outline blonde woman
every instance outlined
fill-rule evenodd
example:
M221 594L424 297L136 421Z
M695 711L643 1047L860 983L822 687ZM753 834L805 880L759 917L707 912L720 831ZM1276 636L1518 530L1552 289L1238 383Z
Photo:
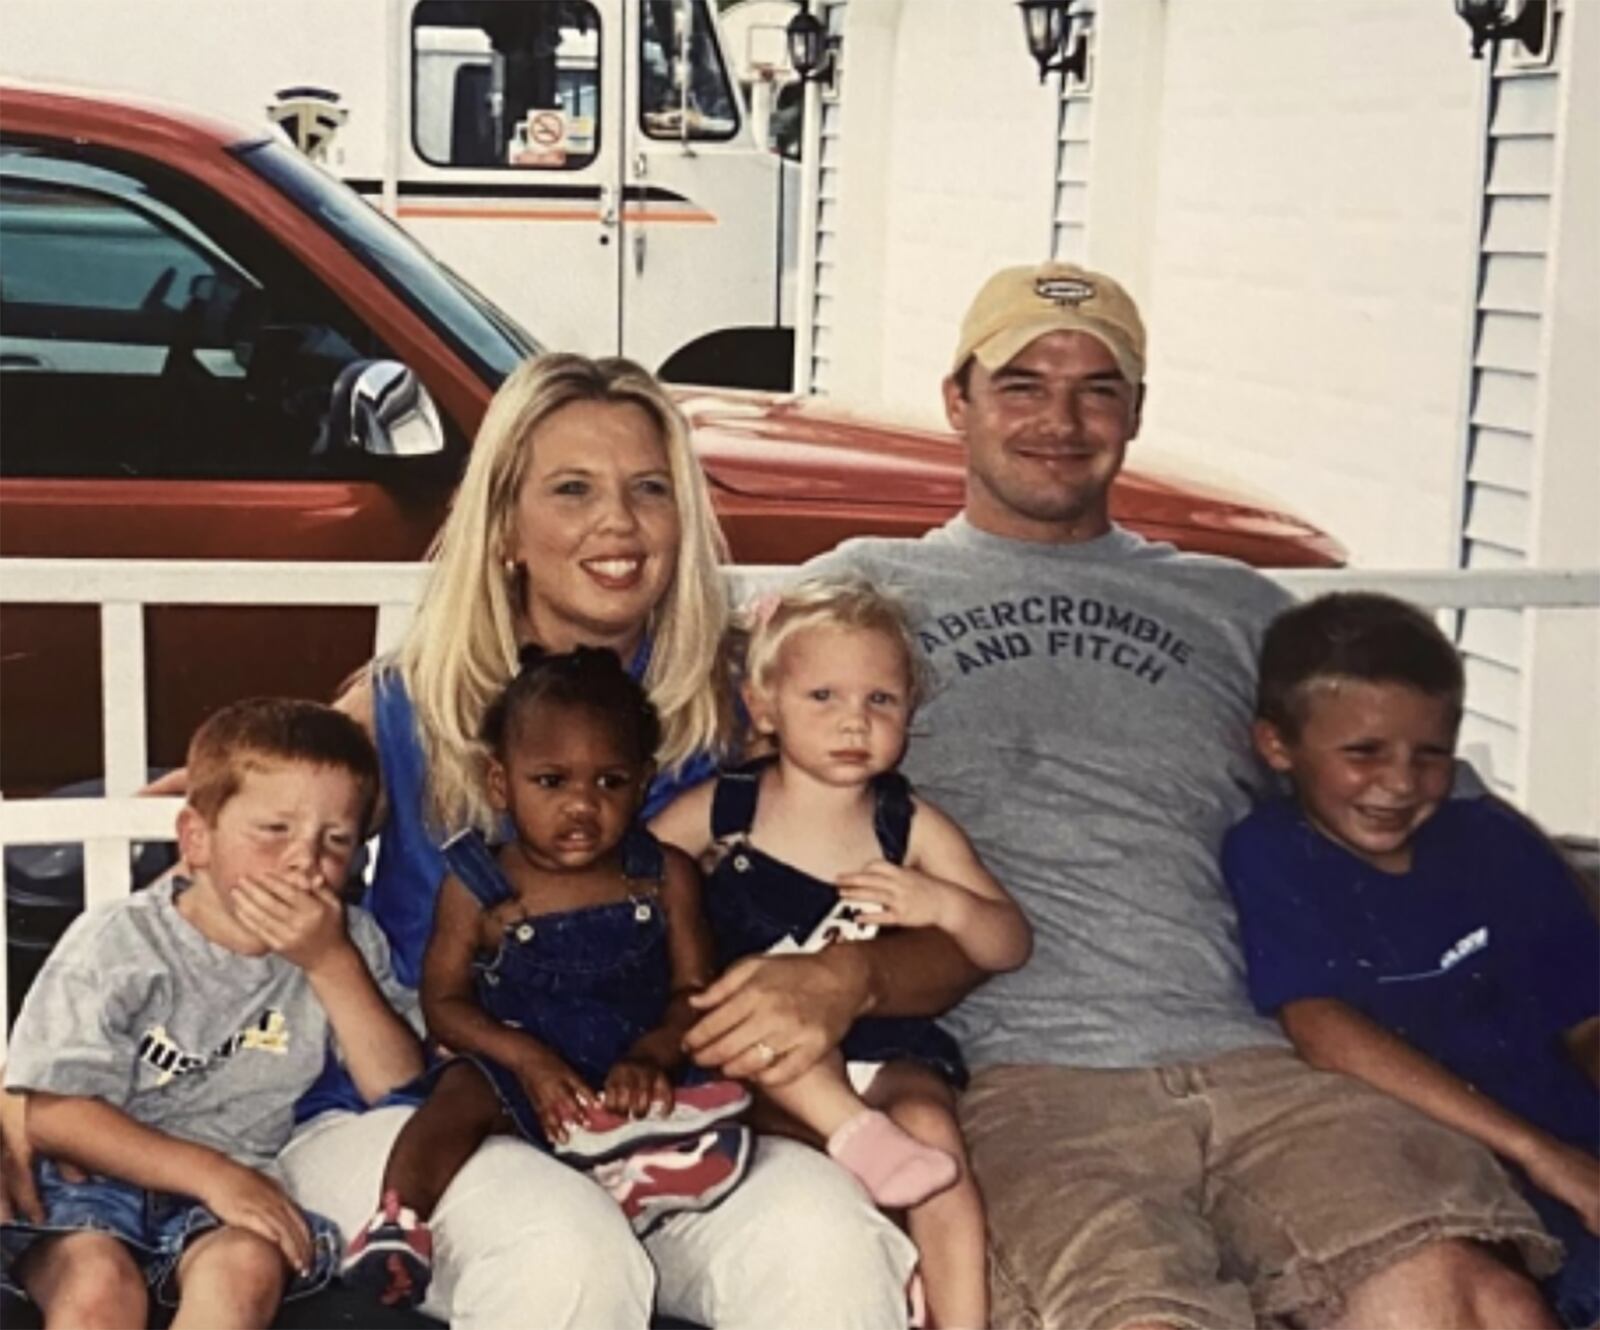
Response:
M489 701L515 672L521 644L566 652L580 645L611 647L645 685L663 721L649 812L712 771L730 728L729 706L717 656L728 613L719 569L724 549L683 417L655 379L631 361L559 354L531 360L510 376L489 407L451 511L432 552L432 572L402 644L363 672L339 703L371 730L381 756L386 812L369 904L391 940L399 977L415 986L445 866L437 845L460 828L496 829L481 777L479 727ZM702 1323L884 1328L904 1325L903 1288L915 1254L903 1234L881 1219L851 1179L820 1154L787 1140L763 1141L744 1184L714 1211L674 1216L638 1246L620 1209L594 1182L511 1138L495 1138L464 1167L433 1212L434 1274L425 1308L456 1326L644 1326L653 1308ZM412 1109L398 1105L357 1115L338 1068L301 1106L308 1121L282 1158L291 1192L353 1233L366 1217L391 1145Z

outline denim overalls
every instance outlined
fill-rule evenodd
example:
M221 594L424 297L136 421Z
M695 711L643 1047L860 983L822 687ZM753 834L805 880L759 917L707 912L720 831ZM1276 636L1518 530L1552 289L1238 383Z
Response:
M743 956L762 953L786 937L801 944L840 898L835 887L770 856L749 843L748 834L754 822L762 772L775 759L763 758L719 777L711 808L712 836L724 853L704 884L703 907L714 934L718 966L723 969ZM966 1083L968 1073L954 1038L928 1018L868 1017L854 1023L840 1047L847 1061L878 1062L901 1059L923 1063L958 1088ZM895 865L904 862L914 810L909 783L897 770L873 778L874 828L884 858Z
M664 869L661 846L649 832L636 826L622 843L624 877L641 887L626 900L512 921L503 930L497 951L475 959L477 1001L493 1018L546 1043L598 1090L611 1068L640 1037L661 1024L670 996L670 970L664 913L656 891ZM486 842L477 832L467 832L443 847L448 867L487 911L511 897L512 891ZM470 1061L486 1074L522 1135L538 1147L549 1148L537 1114L514 1073L482 1054L463 1054L429 1070L419 1088L425 1090L455 1061Z

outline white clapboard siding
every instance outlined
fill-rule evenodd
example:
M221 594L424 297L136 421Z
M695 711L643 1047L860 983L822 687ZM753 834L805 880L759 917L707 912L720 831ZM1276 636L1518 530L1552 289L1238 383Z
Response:
M1531 374L1536 372L1539 353L1540 321L1536 315L1491 310L1480 314L1474 364L1480 368L1497 366L1514 371Z
M1491 72L1476 317L1459 560L1468 569L1512 568L1525 563L1532 541L1532 498L1537 450L1548 254L1551 241L1562 52L1558 27L1555 59L1544 69L1516 69L1502 59ZM1459 617L1459 638L1471 684L1461 742L1490 752L1495 773L1517 771L1521 755L1527 643L1521 616L1494 610L1468 610Z
M1531 442L1527 436L1511 431L1483 428L1478 431L1467 477L1474 483L1504 488L1513 488L1531 471Z
M1054 203L1052 222L1052 255L1057 259L1083 263L1087 253L1087 229L1093 107L1091 90L1071 81L1064 87L1060 100L1058 139L1056 153Z
M1475 542L1469 551L1467 565L1468 570L1491 571L1506 569L1520 569L1527 567L1527 558L1520 553L1503 549L1484 542Z
M1516 670L1481 657L1476 656L1465 662L1467 691L1482 712L1501 715L1515 715L1520 704L1521 674Z

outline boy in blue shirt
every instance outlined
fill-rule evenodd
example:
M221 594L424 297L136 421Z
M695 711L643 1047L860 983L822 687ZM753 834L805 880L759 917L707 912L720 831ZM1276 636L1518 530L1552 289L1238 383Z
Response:
M1231 831L1223 848L1224 873L1238 907L1252 999L1263 1014L1276 1015L1299 1052L1312 1065L1357 1077L1488 1146L1510 1165L1545 1224L1567 1246L1567 1263L1544 1287L1566 1325L1590 1326L1600 1317L1600 1014L1600 933L1568 869L1540 832L1494 797L1450 798L1465 679L1458 655L1431 619L1405 602L1374 594L1339 592L1291 609L1275 619L1263 643L1254 738L1263 760L1292 781L1295 796L1264 804Z

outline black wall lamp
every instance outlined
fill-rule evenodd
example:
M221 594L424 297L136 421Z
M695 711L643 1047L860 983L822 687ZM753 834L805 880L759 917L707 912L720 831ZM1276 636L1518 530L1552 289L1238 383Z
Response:
M1088 40L1086 32L1076 30L1069 13L1075 0L1018 0L1030 52L1038 64L1041 84L1053 71L1082 80L1087 77L1088 61Z
M1518 40L1535 60L1543 58L1549 35L1549 0L1455 0L1456 11L1472 32L1471 54L1474 59L1481 59L1484 45L1510 39Z
M831 71L832 59L831 42L824 23L811 13L809 0L803 0L802 9L789 22L786 30L789 61L796 74L803 82L828 77Z

